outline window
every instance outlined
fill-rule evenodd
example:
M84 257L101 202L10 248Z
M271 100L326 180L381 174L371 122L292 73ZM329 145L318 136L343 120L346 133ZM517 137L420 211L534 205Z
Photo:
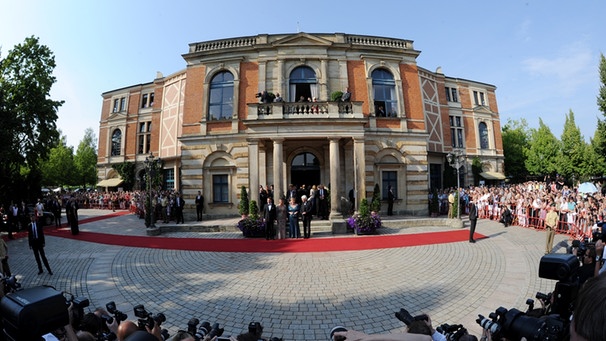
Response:
M126 110L126 99L127 98L123 97L121 98L120 99L120 111L122 112Z
M384 69L376 69L371 73L374 96L375 115L382 117L398 117L397 101L395 93L395 83L393 75L388 71Z
M300 100L301 96L305 101L309 98L318 98L317 82L316 75L313 69L309 67L305 66L301 66L296 68L291 72L290 77L290 101L293 102Z
M116 129L112 134L111 145L111 156L116 156L121 154L121 131L120 129Z
M489 142L488 129L486 123L482 122L480 122L478 128L479 132L480 144L480 148L483 149L488 149L489 147Z
M388 189L390 185L397 199L398 196L397 191L397 171L383 171L382 174L382 187L381 192L383 201L388 199Z
M172 169L164 169L164 185L163 189L175 189L175 173L174 169L170 168Z
M119 99L114 99L113 107L112 112L118 112L119 108Z
M216 74L212 79L210 85L209 107L208 114L208 120L218 120L231 119L233 114L234 76L229 72L223 71Z
M150 93L146 93L142 95L141 108L146 108L151 107L153 106L154 98L154 93L152 92Z
M452 102L459 102L458 98L457 89L455 88L446 87L445 89L446 91L446 95L447 101Z
M477 91L473 91L474 103L476 106L480 105L485 106L486 104L485 99L485 95L483 92Z
M229 199L228 198L228 174L219 174L217 175L213 175L212 180L213 178L213 202L218 203L227 203Z
M449 120L451 129L451 137L452 147L457 148L463 148L463 131L462 120L461 116L449 116Z
M151 137L151 122L139 122L138 138L138 148L137 150L138 154L146 154L150 151Z
M126 97L122 97L118 98L115 98L113 101L112 113L114 113L121 112L126 110Z

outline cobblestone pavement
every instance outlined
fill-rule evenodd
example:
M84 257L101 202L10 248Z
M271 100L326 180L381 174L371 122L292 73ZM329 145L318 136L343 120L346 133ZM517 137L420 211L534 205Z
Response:
M555 281L538 278L538 265L544 249L545 232L517 227L505 227L492 221L480 220L476 232L489 237L472 244L465 242L362 251L303 253L241 253L201 252L124 247L84 242L52 236L47 237L46 253L55 275L38 275L34 258L25 238L9 241L10 266L25 288L46 284L75 295L89 297L92 307L104 306L108 301L115 301L119 309L135 319L132 309L133 305L144 304L148 311L165 313L167 320L164 325L171 334L187 327L187 321L193 317L225 326L225 334L235 335L245 331L249 322L259 320L265 327L265 336L281 337L285 340L327 340L329 330L337 324L368 333L404 332L404 324L394 317L394 312L406 307L413 315L424 313L431 315L434 327L442 323L462 324L476 336L482 331L475 321L479 313L486 316L499 307L525 309L525 299L534 297L537 291L552 292ZM122 236L146 236L143 221L130 214L80 225L81 230L115 234L118 242ZM161 235L182 238L242 238L238 232L211 233L184 232ZM445 231L447 227L425 226L385 230L391 233L411 233ZM80 210L80 218L104 214L109 211ZM218 223L235 224L238 219L229 219ZM555 242L566 240L567 236L557 235ZM390 225L398 225L396 216Z

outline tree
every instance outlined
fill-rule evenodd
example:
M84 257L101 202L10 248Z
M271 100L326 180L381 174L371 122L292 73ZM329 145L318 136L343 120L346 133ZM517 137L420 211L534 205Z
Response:
M599 74L601 85L599 90L599 94L597 98L597 102L599 110L601 111L604 116L606 116L606 59L602 53L600 59L599 70Z
M66 136L62 136L60 140L55 147L50 150L50 154L48 158L45 162L41 163L40 167L42 178L42 185L53 186L75 185L74 176L74 169L75 171L74 162L73 149L71 146L67 146L66 141Z
M90 184L93 185L97 183L97 170L96 166L97 162L96 143L95 145L96 138L92 129L87 127L83 140L79 143L74 160L76 172L76 180L83 188Z
M123 181L123 186L124 190L128 191L132 190L134 185L135 169L135 163L131 162L123 162L119 164L112 164L112 168L116 170L122 179Z
M528 173L525 165L526 159L525 151L531 146L529 144L530 134L526 120L524 119L517 121L509 119L502 129L502 138L504 154L505 174L515 182L523 181Z
M587 147L586 161L587 167L587 177L597 176L598 177L603 176L606 172L606 121L598 119L597 122L597 126L592 139Z
M16 185L25 181L26 190L38 195L40 184L31 181L40 181L39 160L46 160L52 147L57 145L60 136L56 126L58 108L65 102L50 100L50 90L57 79L52 75L55 65L54 55L48 47L40 44L38 39L33 36L25 39L24 43L16 46L7 54L6 58L0 60L0 128L0 139L2 146L0 153L0 196L10 196L14 193L21 193L16 190ZM32 174L24 178L20 176L20 170L24 164ZM7 201L8 197L1 197L2 201Z
M554 136L549 127L544 124L541 118L539 118L539 129L531 129L531 134L529 142L530 147L524 151L526 159L524 164L530 175L543 175L556 173L557 169L558 156L560 152L561 148L559 140Z
M585 169L586 165L585 159L586 157L586 145L579 129L575 122L574 115L571 109L566 116L564 127L561 138L561 152L559 155L558 168L558 172L566 178L570 180L579 181L580 175L586 173Z
M373 192L373 196L370 205L370 209L378 214L379 212L380 214L381 206L381 197L379 184L375 184Z
M249 201L247 191L245 186L241 186L241 192L239 206L239 213L243 216L248 215L250 210L249 203Z

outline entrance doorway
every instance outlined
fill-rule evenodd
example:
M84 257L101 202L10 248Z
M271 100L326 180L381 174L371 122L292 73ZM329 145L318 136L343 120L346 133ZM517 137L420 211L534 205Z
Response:
M320 167L319 160L311 153L305 152L297 155L291 162L291 183L298 187L305 184L307 188L311 188L311 186L320 184Z

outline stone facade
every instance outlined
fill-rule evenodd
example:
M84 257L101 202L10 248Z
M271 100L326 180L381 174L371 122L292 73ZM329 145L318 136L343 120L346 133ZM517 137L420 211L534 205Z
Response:
M394 186L397 198L394 208L395 214L428 215L428 191L430 187L443 187L446 156L455 147L465 152L467 161L462 171L464 185L471 184L471 160L478 156L486 171L502 172L503 156L499 117L494 86L464 79L447 77L439 69L434 73L416 65L419 53L410 40L343 34L315 34L299 33L244 37L189 44L189 51L183 55L187 68L166 77L159 73L153 82L104 92L100 126L98 170L100 180L117 176L111 164L134 161L136 170L135 190L144 182L144 161L150 152L164 160L165 187L181 191L187 203L185 216L194 216L193 199L198 190L204 193L207 215L218 216L236 216L241 186L249 188L249 198L258 200L258 186L273 185L275 193L286 194L289 184L304 185L323 184L331 188L331 219L348 214L348 192L354 188L357 205L362 197L371 197L376 183L384 196L388 185ZM264 91L282 95L284 102L262 103L256 95ZM352 93L350 102L331 102L332 93L347 89ZM297 102L300 97L317 98L317 102Z

